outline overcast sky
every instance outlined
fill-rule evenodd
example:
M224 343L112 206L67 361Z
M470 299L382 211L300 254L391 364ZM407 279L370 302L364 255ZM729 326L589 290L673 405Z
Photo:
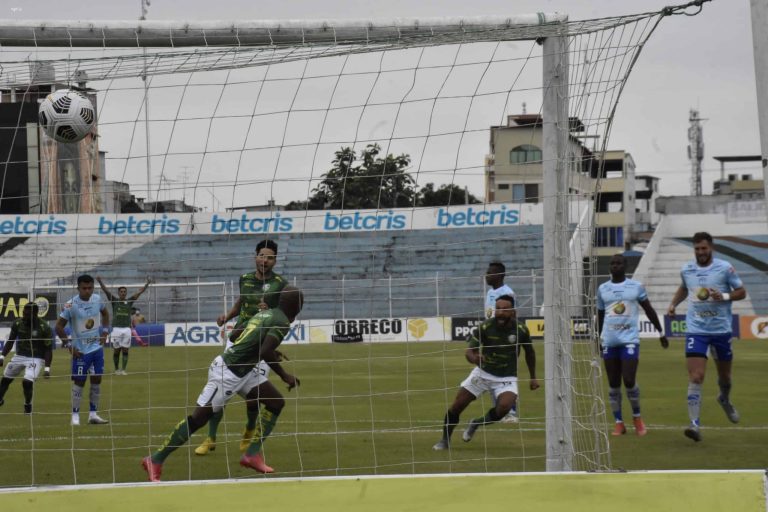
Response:
M719 165L712 156L760 154L749 5L749 0L712 0L697 17L674 16L664 20L642 53L620 102L610 144L611 148L628 150L635 159L638 174L649 174L661 178L661 194L674 195L689 190L690 166L686 153L689 108L698 108L705 121L704 193L711 193L713 180L719 177ZM148 15L150 20L215 20L329 18L379 18L492 15L504 16L542 11L566 13L573 20L659 10L671 0L538 0L534 1L460 0L279 0L220 0L215 2L195 0L152 0ZM140 1L69 2L62 11L62 2L50 0L0 0L0 17L12 19L135 19L139 15ZM760 176L762 170L757 162L732 167L730 172ZM479 196L483 192L479 183L470 190Z

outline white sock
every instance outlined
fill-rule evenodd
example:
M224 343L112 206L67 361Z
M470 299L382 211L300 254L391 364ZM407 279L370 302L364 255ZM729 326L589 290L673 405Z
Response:
M75 413L79 412L81 399L82 397L83 388L74 384L72 386L72 412Z
M96 411L98 410L98 407L100 395L100 384L95 384L91 383L90 388L90 396L89 394L91 410L90 415L92 416L96 415Z
M691 423L698 426L699 424L701 404L701 384L689 383L688 388L688 393L687 397L688 403L688 412Z

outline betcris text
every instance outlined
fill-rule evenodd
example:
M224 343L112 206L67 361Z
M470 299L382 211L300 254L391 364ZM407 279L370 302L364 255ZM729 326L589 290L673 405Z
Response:
M180 220L170 218L166 215L148 218L130 215L126 217L122 216L117 220L112 220L104 216L99 216L98 230L98 234L103 235L126 235L149 234L177 234L180 230Z
M244 213L239 217L224 217L214 214L211 219L211 233L217 233L239 234L260 233L272 233L289 232L293 230L293 218L289 217L282 217L278 212L272 217L267 218L251 217Z
M509 209L505 204L498 208L490 209L475 209L471 207L453 212L441 207L437 213L437 227L460 227L483 226L492 226L515 225L519 223L519 209Z
M32 218L29 216L16 216L11 218L5 217L0 222L0 234L5 235L32 235L36 234L59 235L65 234L67 230L67 221L53 216L36 218Z
M347 214L338 214L326 213L324 218L323 231L363 231L386 230L399 230L405 228L407 219L406 215L400 214L396 214L391 210L383 213L367 214L359 212Z
M173 323L165 324L165 346L170 347L203 346L223 346L222 329L214 322L208 323Z

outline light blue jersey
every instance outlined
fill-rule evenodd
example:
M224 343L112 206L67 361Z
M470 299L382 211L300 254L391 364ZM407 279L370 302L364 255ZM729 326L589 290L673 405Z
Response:
M639 317L640 303L648 298L644 287L640 282L626 278L623 282L617 283L610 281L604 283L599 286L597 294L597 309L605 312L601 338L604 347L613 347L639 343Z
M496 301L500 296L508 295L515 298L514 292L512 288L505 284L498 288L489 288L486 295L485 304L485 318L487 319L495 317Z
M695 260L687 263L683 267L681 272L682 284L688 291L688 308L686 316L686 332L692 334L727 334L732 332L732 308L731 301L715 301L710 298L710 289L714 289L724 293L729 293L734 289L742 287L743 283L736 273L732 265L724 260L714 258L708 267L700 267Z
M60 317L66 319L70 326L72 331L72 341L73 347L82 353L87 354L99 350L101 346L99 341L101 325L101 312L107 307L100 295L95 293L86 301L82 300L78 295L66 302L62 311Z

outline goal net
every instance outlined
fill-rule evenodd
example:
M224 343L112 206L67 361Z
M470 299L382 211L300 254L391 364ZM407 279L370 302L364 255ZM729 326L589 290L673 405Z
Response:
M285 370L302 380L290 393L275 374L270 379L286 400L275 429L263 445L264 457L283 476L610 469L601 375L596 360L592 290L594 205L615 110L630 69L664 12L584 21L548 14L502 18L352 21L197 23L151 22L5 22L0 34L1 140L0 263L5 300L49 302L46 320L53 323L82 273L100 277L112 294L125 285L129 297L153 281L135 305L145 317L136 330L128 365L107 346L98 411L110 424L87 425L88 382L83 391L81 426L71 426L70 355L56 346L51 380L36 380L32 414L24 414L20 379L10 385L0 409L0 444L9 470L0 475L0 486L121 482L146 479L139 465L194 408L211 360L222 351L224 336L215 321L238 301L240 276L253 271L256 244L266 238L279 244L275 272L303 290L307 302L282 345ZM466 422L490 409L493 398L484 394L463 413L449 450L434 451L446 411L471 368L464 358L466 336L485 317L486 269L493 260L505 263L507 284L515 290L518 320L530 329L537 356L536 391L523 354L519 362L519 400L516 423L498 423L482 428L470 443L459 441ZM165 462L163 476L170 480L248 477L254 473L238 466L246 406L238 396L230 401L216 436L216 450L199 457L194 451L210 433L204 425ZM64 145L47 136L38 124L38 102L62 87L78 90L92 100L98 121L84 140Z

